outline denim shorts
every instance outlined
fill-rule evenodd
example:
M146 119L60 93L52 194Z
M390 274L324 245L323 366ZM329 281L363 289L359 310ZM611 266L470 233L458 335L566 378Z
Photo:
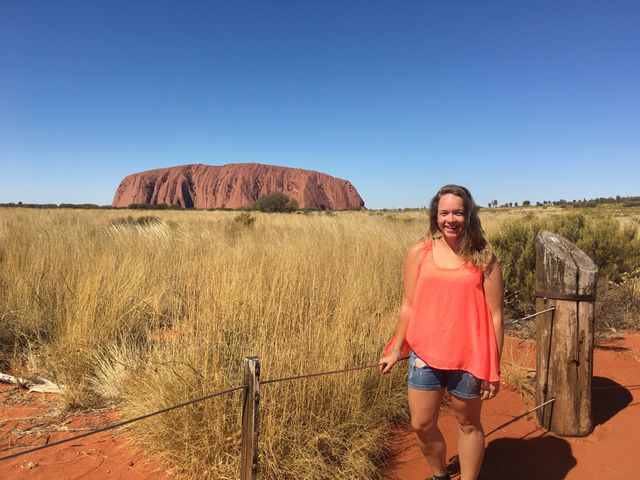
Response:
M470 373L462 370L444 370L431 367L424 362L424 366L415 366L416 360L422 360L411 350L409 360L408 387L421 390L436 390L445 388L457 397L469 399L480 397L481 381Z

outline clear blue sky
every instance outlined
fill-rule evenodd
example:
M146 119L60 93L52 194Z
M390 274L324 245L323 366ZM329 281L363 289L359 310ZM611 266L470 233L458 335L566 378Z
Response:
M128 174L153 168L196 163L212 164L255 162L318 170L353 182L369 208L424 206L440 185L453 182L468 186L479 203L587 198L616 195L640 195L640 3L636 1L376 1L372 0L300 1L58 1L0 0L0 202L109 204L121 179Z

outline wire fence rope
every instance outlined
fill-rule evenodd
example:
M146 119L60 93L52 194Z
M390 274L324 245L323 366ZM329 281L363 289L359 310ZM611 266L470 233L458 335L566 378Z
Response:
M485 438L499 430L521 419L543 407L555 401L555 398L551 398L551 399L535 407L520 415L515 417L508 421L500 425L489 432L489 433L485 434Z
M242 385L213 393L149 413L119 422L71 437L36 447L23 451L0 457L0 461L11 459L17 457L55 446L59 445L90 436L99 433L125 426L144 419L164 413L196 403L236 391L246 389L248 386Z
M367 365L347 368L343 369L327 371L279 378L269 379L264 381L260 381L261 386L266 384L282 382L330 375L335 374L369 369L381 366L383 364L377 363ZM539 315L556 309L555 306L534 313L521 318L505 322L504 325L507 326L533 318ZM398 359L398 362L406 360L410 357L403 357Z
M118 428L158 415L193 404L240 390L248 389L248 385L242 385L213 393L136 417L112 424L61 440L36 447L23 451L0 457L0 461L7 460L39 451L48 448L70 442L96 434ZM383 365L382 363L375 363L366 365L300 375L270 379L264 381L260 381L260 385L264 385L288 381L299 380L318 377L327 376L335 374L359 371L379 367ZM484 436L487 436L524 417L555 400L553 398L498 427L497 427ZM555 310L555 306L518 319L505 322L506 326L530 319L547 312ZM409 357L398 358L398 362L407 360Z
M506 321L502 324L505 326L509 326L520 323L520 322L531 319L539 315L555 310L557 308L554 306L551 307L520 318L512 320Z
M350 372L364 370L382 366L382 363L371 364L362 366L352 367L336 370L305 374L294 376L270 379L264 381L260 381L260 386L267 384L289 381L311 378L316 377L326 376L334 374ZM403 361L408 359L410 357L402 357L397 360L397 362Z

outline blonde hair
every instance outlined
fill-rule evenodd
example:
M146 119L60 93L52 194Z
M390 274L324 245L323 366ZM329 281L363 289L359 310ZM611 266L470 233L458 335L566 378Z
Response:
M462 237L458 251L458 255L471 264L487 273L489 273L494 263L494 256L491 248L485 238L478 213L479 209L468 189L462 186L456 185L444 185L431 200L429 217L430 221L429 238L435 239L440 238L442 234L438 226L438 207L441 197L447 194L452 194L462 199L465 219L465 227L462 232Z

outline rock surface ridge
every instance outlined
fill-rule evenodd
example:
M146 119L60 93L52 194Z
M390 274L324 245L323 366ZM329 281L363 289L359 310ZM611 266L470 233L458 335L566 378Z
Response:
M276 192L280 192L297 201L300 208L312 208L324 210L338 210L359 209L364 207L364 202L352 184L348 181L315 171L302 169L251 163L216 166L194 164L150 170L129 175L122 180L115 193L112 207L127 207L132 204L158 205L162 204L201 209L212 208L251 208L260 196Z

